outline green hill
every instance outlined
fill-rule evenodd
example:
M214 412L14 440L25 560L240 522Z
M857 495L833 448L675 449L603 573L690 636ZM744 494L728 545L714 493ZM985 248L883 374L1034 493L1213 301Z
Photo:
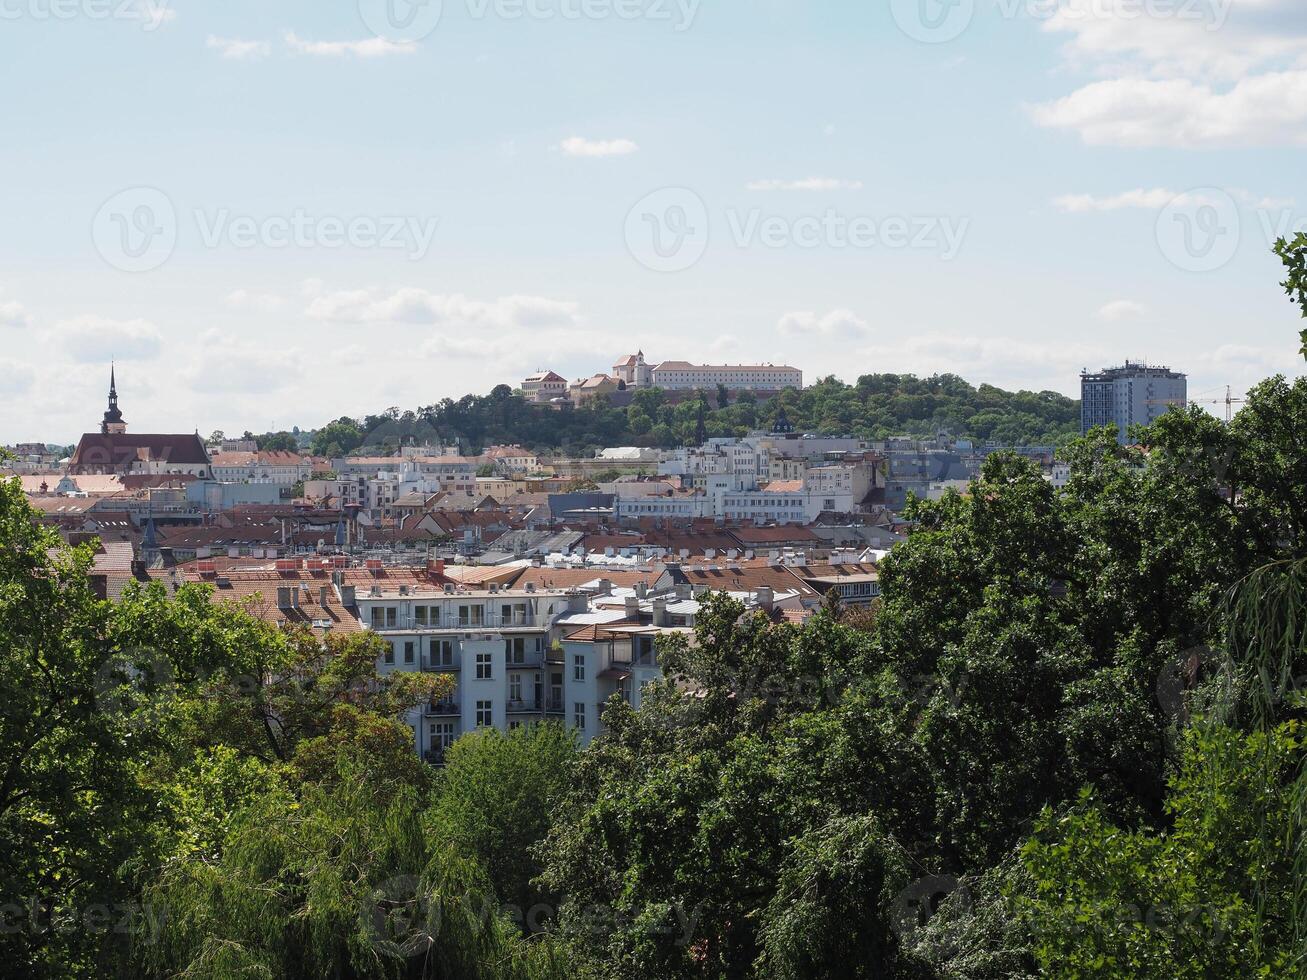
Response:
M797 431L881 439L894 435L930 436L939 432L1009 445L1058 444L1079 433L1079 402L1055 392L1006 391L984 383L977 387L950 373L921 379L913 375L874 374L847 385L831 376L802 391L788 391L764 400L748 392L667 392L653 388L619 393L612 401L601 397L584 407L566 411L532 403L503 385L484 396L471 395L406 412L396 408L362 419L340 418L312 434L313 453L334 457L363 447L384 448L411 441L460 440L466 449L475 450L494 444L520 444L536 450L586 455L604 446L631 445L665 448L698 443L702 437L742 436L753 430L771 428L782 406Z

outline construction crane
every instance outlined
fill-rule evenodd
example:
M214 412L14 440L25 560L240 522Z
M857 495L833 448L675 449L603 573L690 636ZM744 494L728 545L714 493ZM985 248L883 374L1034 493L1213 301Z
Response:
M1222 399L1192 399L1191 401L1198 404L1211 405L1225 404L1225 420L1227 425L1231 424L1233 413L1233 406L1236 404L1242 404L1248 401L1244 398L1236 398L1232 396L1232 386L1226 385L1226 396Z

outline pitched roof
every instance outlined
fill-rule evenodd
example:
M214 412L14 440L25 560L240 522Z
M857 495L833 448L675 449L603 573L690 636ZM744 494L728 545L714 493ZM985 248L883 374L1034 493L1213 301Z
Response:
M520 589L531 583L538 589L562 589L575 588L604 579L619 587L633 587L639 583L651 584L659 578L661 572L656 570L638 571L594 567L564 568L531 566L522 569L522 574L512 581L513 588Z
M210 463L210 458L198 434L171 434L87 433L82 435L70 462L70 467L126 467L139 460L155 461L180 465L204 465Z

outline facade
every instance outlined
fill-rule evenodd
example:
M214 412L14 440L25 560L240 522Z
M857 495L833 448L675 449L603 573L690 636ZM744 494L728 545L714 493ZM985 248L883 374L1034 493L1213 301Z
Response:
M555 398L561 398L567 396L568 384L565 378L552 371L540 371L525 378L521 385L522 392L528 399L538 402L548 402Z
M1146 425L1165 414L1173 406L1183 409L1187 403L1187 377L1166 367L1137 364L1127 361L1124 366L1109 368L1097 373L1084 372L1081 376L1082 435L1092 428L1113 424L1117 426L1119 443L1126 445L1129 439L1129 430L1132 425Z
M214 479L225 482L270 483L280 486L291 486L312 476L312 466L308 459L297 454L283 451L218 451L211 456Z
M515 445L497 445L486 448L483 453L484 457L493 464L497 471L508 474L536 472L539 468L539 460L537 454L526 448Z
M666 361L652 369L652 385L668 390L711 389L721 385L730 390L753 390L770 391L803 387L802 371L793 367L772 365L696 365L683 361Z
M390 645L378 668L384 673L403 670L450 674L456 680L456 690L445 700L419 708L409 716L419 754L433 763L442 762L445 749L464 733L483 728L507 729L525 721L567 718L565 665L553 645L559 620L570 611L584 609L587 598L558 591L465 590L451 584L442 588L417 586L375 587L354 594L362 624Z
M420 457L344 457L331 460L331 468L341 477L362 477L391 484L391 490L402 486L398 493L413 492L443 492L471 496L477 492L476 470L485 460L481 458L454 456ZM373 494L374 498L389 495L393 498L397 494L381 490ZM367 506L373 506L372 502L364 501ZM310 490L306 483L306 496Z
M597 374L587 379L579 380L568 387L568 395L573 404L577 406L583 405L600 395L611 395L619 390L618 382L610 376L602 374Z
M639 351L635 354L624 357L613 366L613 377L615 381L622 382L628 387L649 387L653 382L653 367L647 363L643 352Z

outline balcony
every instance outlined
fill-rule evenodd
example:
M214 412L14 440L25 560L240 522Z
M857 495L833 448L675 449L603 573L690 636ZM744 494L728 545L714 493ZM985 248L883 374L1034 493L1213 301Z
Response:
M550 697L546 700L543 711L547 714L553 714L562 715L566 713L564 702L562 696Z
M541 704L534 700L509 700L507 704L506 710L508 714L536 714L541 713L542 709Z
M510 670L522 670L541 669L545 664L545 654L541 652L527 652L523 654L512 653L506 656L506 667Z
M429 657L422 658L421 671L434 673L453 672L461 671L461 660L458 656L448 660Z
M461 715L461 708L457 703L452 702L438 701L440 702L428 703L424 709L424 714L431 716L447 717Z
M423 758L428 764L442 768L445 764L445 754L444 749L428 749L423 754Z
M475 617L462 618L454 616L433 622L426 620L419 621L413 616L398 616L393 620L369 620L370 629L379 632L473 632L489 630L544 628L541 618L530 614L523 613L509 616L487 614L479 618ZM379 602L385 601L361 592L356 597L363 601Z

